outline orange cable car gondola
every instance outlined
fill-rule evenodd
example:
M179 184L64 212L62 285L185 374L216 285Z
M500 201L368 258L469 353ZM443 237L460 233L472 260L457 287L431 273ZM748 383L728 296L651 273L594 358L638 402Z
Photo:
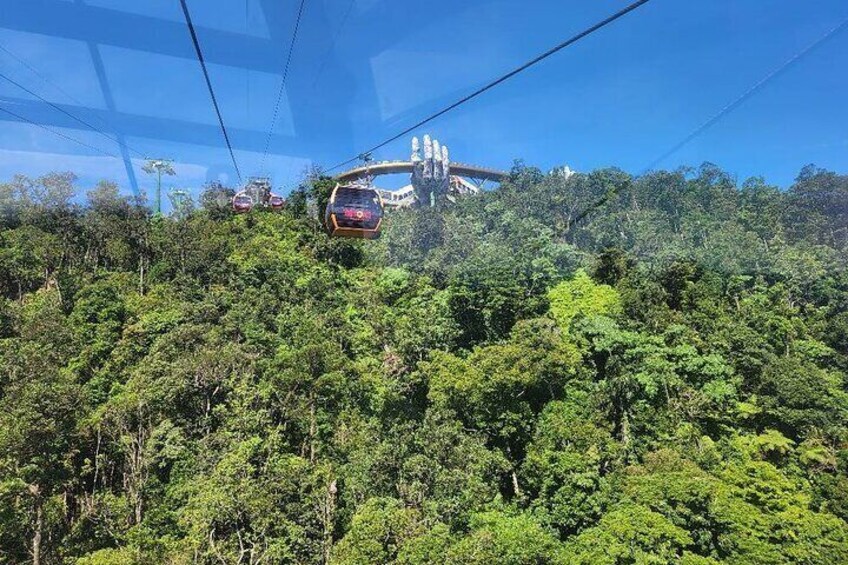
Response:
M325 224L330 235L336 237L375 239L379 237L383 214L383 203L379 192L374 188L349 184L337 184L331 194L325 213Z

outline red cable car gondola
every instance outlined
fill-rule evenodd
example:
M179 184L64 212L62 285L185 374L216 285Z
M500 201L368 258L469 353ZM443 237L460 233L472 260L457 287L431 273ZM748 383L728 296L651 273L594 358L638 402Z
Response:
M238 193L233 197L232 201L232 205L234 212L239 213L247 213L252 209L253 205L253 199L245 192L243 191Z
M268 205L272 210L277 211L283 209L285 205L285 199L278 195L271 193L268 199Z
M337 184L331 194L325 215L325 224L330 235L336 237L375 239L380 236L380 228L383 216L383 203L379 192L373 188L354 185L343 185Z

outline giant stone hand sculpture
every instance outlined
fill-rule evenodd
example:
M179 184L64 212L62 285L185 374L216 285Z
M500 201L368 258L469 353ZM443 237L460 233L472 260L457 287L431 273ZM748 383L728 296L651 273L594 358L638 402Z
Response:
M423 137L423 160L421 156L421 150L417 136L413 138L411 160L414 166L411 178L416 197L416 205L434 206L439 202L443 202L447 197L450 185L450 166L447 147L442 145L436 140L432 140L428 134Z

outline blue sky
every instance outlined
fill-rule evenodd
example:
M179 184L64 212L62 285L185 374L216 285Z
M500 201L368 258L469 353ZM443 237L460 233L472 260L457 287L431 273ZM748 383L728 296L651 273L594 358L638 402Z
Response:
M426 0L307 0L283 98L264 171L262 154L300 0L188 0L243 176L267 173L285 193L311 164L330 165L345 160L626 5L623 0ZM711 0L704 2L653 0L640 9L421 129L450 146L452 159L507 169L516 157L545 169L566 164L579 171L614 165L636 174L766 75L848 18L845 0ZM178 173L168 185L195 190L210 178L235 184L235 177L183 19L179 0L4 0L0 22L0 45L50 79L46 81L0 50L1 72L146 155L174 159ZM667 169L711 160L742 179L755 174L787 187L803 165L812 163L841 172L848 172L848 26L775 77L731 113L658 165ZM151 190L152 180L140 171L141 158L122 159L119 145L89 130L0 78L0 106L116 156L112 158L0 113L0 182L17 173L38 175L55 169L78 172L82 189L102 178L118 181L126 192ZM375 153L377 159L408 158L409 139L400 140Z

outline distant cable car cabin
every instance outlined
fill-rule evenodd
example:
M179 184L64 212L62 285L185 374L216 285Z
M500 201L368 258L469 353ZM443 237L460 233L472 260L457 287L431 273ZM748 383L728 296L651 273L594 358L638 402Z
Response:
M232 202L232 207L235 213L247 213L252 209L253 205L253 198L245 192L243 191L238 193L233 197Z
M325 223L330 236L335 237L374 239L379 237L383 214L383 203L379 192L373 188L349 184L345 185L337 184L331 194L325 215Z
M271 193L268 199L268 205L272 210L277 211L282 210L285 205L285 199L281 196Z

